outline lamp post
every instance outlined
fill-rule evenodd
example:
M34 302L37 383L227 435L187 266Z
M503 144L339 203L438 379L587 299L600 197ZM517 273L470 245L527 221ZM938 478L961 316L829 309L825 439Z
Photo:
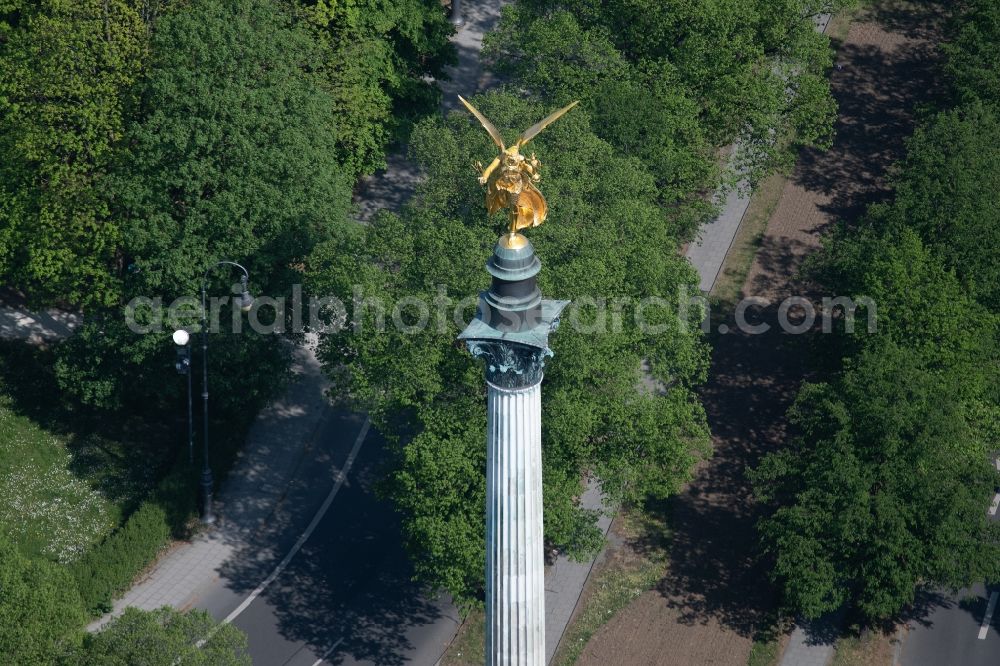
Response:
M190 368L191 362L191 353L188 345L190 338L189 333L183 329L178 329L172 334L172 338L177 347L177 355L175 365L177 372L187 376L187 412L189 464L193 464L193 417L192 394L192 381Z
M203 352L203 461L201 481L203 503L202 520L203 524L211 524L215 522L215 518L212 508L213 478L209 462L208 362L207 364L208 352L207 293L208 274L211 270L223 265L233 266L242 270L241 283L242 287L241 300L241 309L246 313L252 308L253 300L248 291L248 271L240 264L230 261L221 261L205 269L201 289L202 310L201 325L201 333Z

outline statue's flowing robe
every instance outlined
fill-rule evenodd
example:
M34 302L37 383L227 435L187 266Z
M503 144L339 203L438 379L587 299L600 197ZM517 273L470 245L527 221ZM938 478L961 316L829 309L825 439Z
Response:
M538 226L545 220L547 213L547 205L544 197L525 174L498 169L491 177L486 191L486 206L490 214L504 208L510 208L512 212L512 231Z

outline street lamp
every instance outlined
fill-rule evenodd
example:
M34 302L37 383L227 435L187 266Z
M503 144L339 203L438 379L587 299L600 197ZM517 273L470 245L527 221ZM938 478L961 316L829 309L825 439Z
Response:
M189 464L193 464L193 421L192 398L192 381L190 369L191 361L191 352L188 344L190 339L189 333L183 329L178 329L171 335L176 347L176 356L175 367L178 373L187 376L188 439L189 455Z
M215 522L215 518L212 508L213 478L209 462L208 372L208 349L207 296L208 275L211 270L223 265L234 266L242 271L240 304L243 312L249 312L253 304L253 300L248 290L248 271L240 264L230 261L221 261L205 269L201 289L202 310L201 325L201 334L203 350L203 389L202 393L203 405L203 463L201 481L203 503L202 520L203 524L211 524Z

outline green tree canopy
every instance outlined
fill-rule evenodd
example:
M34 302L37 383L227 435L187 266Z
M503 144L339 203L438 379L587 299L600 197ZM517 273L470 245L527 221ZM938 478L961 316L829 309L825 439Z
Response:
M786 449L768 456L752 476L759 500L775 503L778 508L758 525L766 551L774 559L773 578L782 585L787 605L810 619L848 603L867 620L891 618L912 601L918 584L929 583L957 588L997 574L999 532L985 513L997 478L988 458L990 446L977 418L975 396L970 396L969 373L976 372L968 363L943 369L927 366L922 356L893 342L883 342L859 354L840 379L830 384L806 385L789 416L802 433Z
M328 82L328 89L333 100L332 116L338 127L338 157L351 174L370 173L384 165L384 153L387 142L409 123L438 108L439 90L427 79L446 77L445 66L455 62L455 50L449 39L453 29L439 3L434 0L365 0L346 3L326 0L298 0L321 45L319 65Z
M113 157L115 144L120 140L131 100L130 91L140 72L145 55L145 28L132 3L125 0L47 0L39 2L15 1L0 3L0 274L5 284L21 288L38 301L64 300L81 305L108 305L117 301L121 286L110 268L120 261L121 227L96 188Z
M320 76L307 68L320 54L308 32L274 0L198 0L161 18L152 41L153 56L141 92L142 114L128 131L129 149L107 185L107 194L121 220L131 272L129 293L182 295L194 291L206 266L222 257L245 259L258 289L268 289L289 282L290 265L306 256L314 244L345 226L351 183L336 161L340 128L328 121L332 101Z
M907 155L895 180L896 193L892 204L878 211L881 224L912 227L921 237L959 276L975 297L994 311L1000 310L1000 263L996 260L1000 247L1000 214L993 194L1000 190L1000 153L995 149L1000 143L1000 119L995 108L977 103L940 113L916 131L908 145Z
M811 272L833 293L870 296L877 306L877 329L872 334L859 324L842 371L826 383L804 386L789 416L801 433L785 449L768 456L752 474L756 496L772 509L758 524L765 549L775 562L773 572L791 609L812 618L847 603L869 621L892 617L912 601L919 583L960 586L997 573L998 533L985 514L997 477L989 456L998 431L996 401L998 318L976 302L936 253L923 245L915 232L905 227L842 233L831 240Z
M439 4L431 0L349 3L315 0L229 3L104 0L10 0L0 3L0 271L5 284L22 289L37 303L65 303L93 310L119 304L124 294L134 293L128 267L174 266L186 256L195 262L218 254L214 242L195 249L165 226L162 214L191 219L188 231L201 224L203 241L215 233L242 240L261 235L260 247L279 242L278 254L293 254L312 239L319 210L331 221L341 220L353 179L382 166L386 144L419 116L437 108L438 91L429 78L441 78L456 55L449 39L453 30ZM295 217L306 232L299 237L276 239L281 220ZM269 207L277 191L287 192L294 208L286 212ZM270 189L240 188L256 179L271 183ZM105 182L109 169L129 177ZM272 214L280 220L269 229L260 228ZM290 151L301 158L290 163L279 158ZM197 222L203 214L219 218L213 223ZM260 264L271 266L272 251Z
M962 3L953 20L951 41L942 46L946 56L945 73L951 81L954 92L960 102L982 101L1000 104L1000 6L991 0L969 0Z
M300 277L297 267L317 243L349 229L350 177L337 160L340 129L330 121L331 96L325 91L325 79L307 66L320 55L309 31L274 0L198 0L160 16L152 42L153 55L141 89L141 113L127 130L128 148L108 178L104 190L123 232L125 296L162 297L164 306L179 296L197 296L203 270L222 258L244 263L251 273L251 287L257 296L286 297ZM120 306L90 319L79 333L61 347L57 370L63 386L93 405L115 406L162 394L163 386L150 379L172 364L168 330L156 336L129 332ZM247 334L225 335L213 347L214 377L235 383L232 391L217 390L218 397L256 402L279 385L283 361L277 337ZM222 268L209 275L212 295L227 296L239 273ZM229 329L230 308L223 310L223 329ZM260 320L271 321L269 311Z
M659 2L564 0L522 0L505 9L499 28L486 38L486 52L497 57L500 70L518 78L528 89L557 102L580 98L593 115L595 132L619 149L648 163L669 204L715 186L715 149L741 139L738 165L754 181L791 153L782 153L775 138L794 131L798 145L824 145L829 141L835 109L825 74L832 61L827 38L814 30L813 16L850 3L842 2L761 2L742 0Z
M1000 99L997 72L1000 11L994 2L972 0L957 7L942 73L960 106L932 115L917 129L893 179L893 201L875 206L859 224L838 227L806 273L830 294L871 297L877 308L877 331L825 337L823 347L835 371L828 382L804 387L790 415L801 434L786 449L767 457L753 475L755 491L771 510L759 524L763 543L775 563L774 573L792 609L813 617L846 603L869 621L892 618L914 599L915 589L924 584L957 587L1000 576L997 527L984 512L999 478L990 460L1000 433L1000 394L997 390L1000 286L996 257L1000 249L1000 221L992 197L1000 170L995 148L1000 136L996 105Z

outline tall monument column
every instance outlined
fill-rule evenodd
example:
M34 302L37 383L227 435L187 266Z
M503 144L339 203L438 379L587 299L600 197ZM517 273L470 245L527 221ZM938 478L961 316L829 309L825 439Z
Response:
M568 301L543 301L535 280L541 266L530 242L520 233L502 235L486 265L493 281L489 290L481 294L476 317L458 338L465 341L471 354L485 360L487 389L486 608L486 664L493 666L545 666L545 629L541 433L541 386L545 358L553 355L548 346L548 334L557 327L559 314Z
M541 163L532 152L528 157L519 152L541 131L576 106L577 101L555 111L523 132L514 144L507 146L497 128L472 104L459 95L459 100L487 131L500 152L486 168L476 161L480 184L486 188L485 204L489 215L505 209L509 216L509 232L500 237L486 266L493 279L489 290L481 293L476 317L459 337L473 355L485 359L488 394L487 438L486 563L486 664L493 666L545 666L545 625L541 431L541 386L545 358L554 355L548 346L548 334L556 328L560 313L569 301L544 301L536 282L541 265L529 240L518 231L542 225L547 216L547 201L535 185L541 180Z

